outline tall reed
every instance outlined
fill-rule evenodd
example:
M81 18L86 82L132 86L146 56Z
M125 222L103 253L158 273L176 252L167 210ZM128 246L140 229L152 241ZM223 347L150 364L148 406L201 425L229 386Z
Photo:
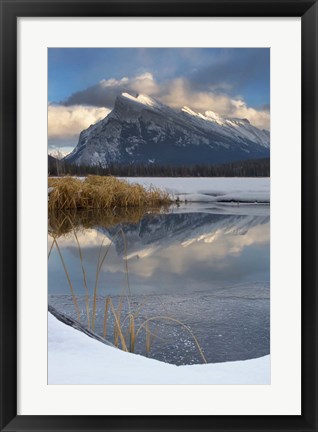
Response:
M71 228L73 232L78 250L85 292L85 300L88 328L94 331L95 329L97 310L97 302L100 274L105 263L111 247L115 239L120 235L124 245L124 269L126 282L121 291L116 309L111 297L107 296L105 300L103 323L103 337L107 339L107 323L109 318L112 317L114 325L113 332L113 342L115 346L120 347L125 351L135 352L137 341L143 330L145 334L146 353L149 354L153 342L157 339L161 339L157 334L157 325L153 333L150 329L149 323L157 323L161 321L171 322L182 327L192 338L203 361L207 363L203 350L198 341L191 328L179 320L167 315L159 315L143 319L142 324L137 324L137 320L144 305L142 304L133 310L131 304L131 295L127 254L127 244L123 228L119 227L103 251L105 237L100 246L96 268L93 295L93 308L90 312L90 291L88 286L83 256L78 237L76 232L77 230L69 216L66 216L62 219L61 224L67 223ZM63 256L57 240L57 234L52 234L53 241L49 251L48 258L50 257L53 247L55 246L59 256L67 279L77 316L79 322L81 318L77 297ZM124 310L123 306L125 301L127 302L128 312L123 315ZM57 225L57 232L60 233L60 227Z

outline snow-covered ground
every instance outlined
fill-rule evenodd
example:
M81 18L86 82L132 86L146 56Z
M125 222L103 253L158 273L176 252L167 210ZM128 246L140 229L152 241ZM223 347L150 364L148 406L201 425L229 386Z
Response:
M255 359L242 361L201 365L177 366L161 362L138 355L127 353L115 348L105 345L62 323L49 313L48 318L48 384L55 384L270 384L270 355Z
M251 178L235 177L231 178L191 177L124 177L123 179L131 183L137 183L142 185L147 188L153 186L166 191L175 199L179 198L180 201L196 202L200 203L204 202L227 203L235 202L248 203L270 203L270 178ZM75 177L82 180L86 177Z
M124 178L131 183L139 183L146 187L153 186L158 187L165 190L175 198L179 197L180 201L205 202L244 202L253 203L257 202L266 203L270 203L270 178L190 178L186 177L182 178L174 177L173 178L163 177L155 178L157 177L134 177L132 178Z

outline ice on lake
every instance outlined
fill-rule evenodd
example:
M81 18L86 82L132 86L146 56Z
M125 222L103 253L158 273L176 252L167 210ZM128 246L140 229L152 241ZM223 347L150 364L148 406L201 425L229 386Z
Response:
M90 327L94 313L94 331L102 335L104 330L105 300L110 297L116 310L120 306L122 319L134 311L136 329L149 319L148 336L145 330L140 331L134 348L135 352L176 365L203 363L192 333L197 340L208 362L213 363L256 358L269 354L270 346L269 258L270 220L268 205L227 205L214 203L190 203L161 214L147 214L138 222L124 222L107 226L97 225L76 231L83 259L81 264L77 242L71 232L57 239L74 289L71 293L57 250L53 247L49 262L49 303L65 314L77 319L79 311L81 323ZM102 246L102 251L109 250L101 271L94 304L94 293L97 264ZM113 340L114 320L110 313L107 323L107 338ZM85 269L87 288L83 282L82 262ZM73 303L76 296L78 311ZM117 235L120 230L124 235ZM49 235L49 245L52 240Z

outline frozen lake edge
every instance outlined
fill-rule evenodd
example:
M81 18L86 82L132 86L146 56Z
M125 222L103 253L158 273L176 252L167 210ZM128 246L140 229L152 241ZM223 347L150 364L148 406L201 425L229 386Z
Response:
M147 188L152 186L166 191L171 195L173 199L178 199L182 202L210 202L229 203L233 202L238 203L270 203L270 178L243 178L239 177L231 178L218 178L196 177L192 178L188 177L126 177L124 179L131 183L137 183Z

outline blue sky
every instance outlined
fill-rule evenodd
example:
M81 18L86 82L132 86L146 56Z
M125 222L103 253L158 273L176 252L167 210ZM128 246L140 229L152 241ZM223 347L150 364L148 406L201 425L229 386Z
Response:
M116 96L123 91L145 93L158 99L176 109L186 105L198 112L209 110L215 111L224 116L247 117L255 126L269 128L270 80L270 50L266 48L203 48L84 48L49 48L48 53L48 75L49 123L49 147L70 149L76 145L80 129L86 127L85 117L97 121L111 110ZM67 119L70 127L67 129Z

